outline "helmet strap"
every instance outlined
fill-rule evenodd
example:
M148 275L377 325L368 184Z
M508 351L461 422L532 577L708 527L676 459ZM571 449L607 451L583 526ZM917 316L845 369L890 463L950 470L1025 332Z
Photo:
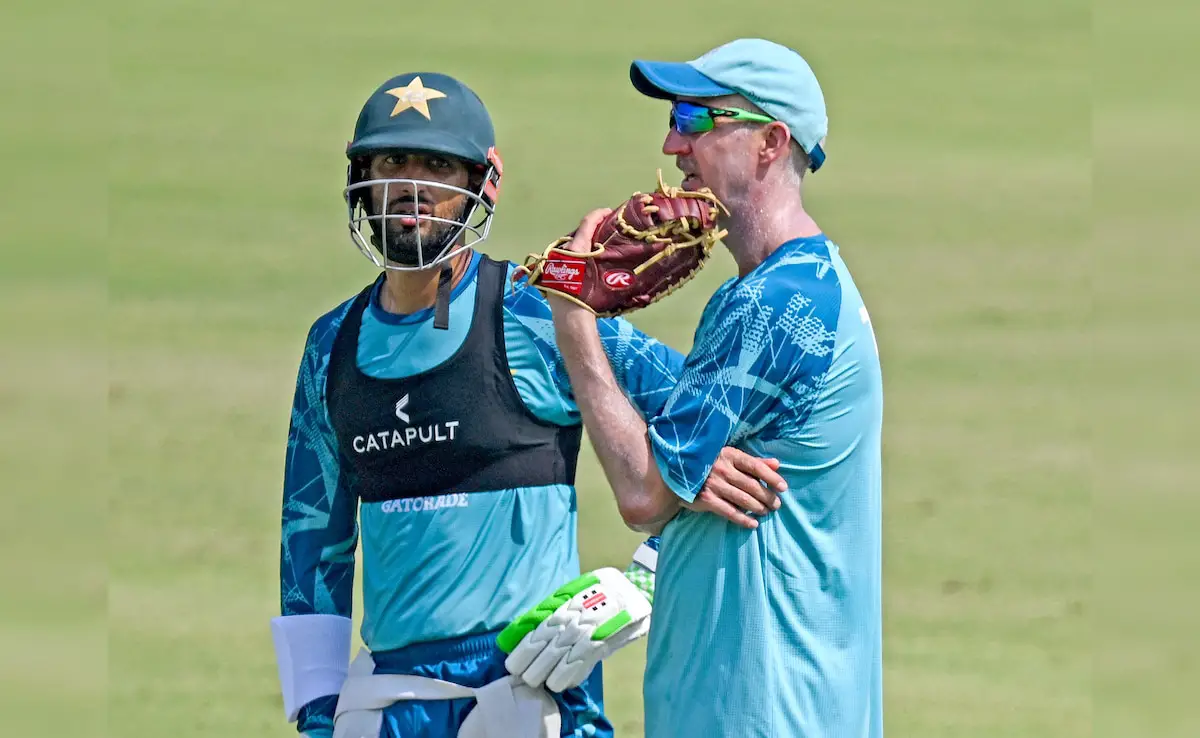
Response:
M453 270L451 266L451 261L447 260L441 267L435 301L434 329L448 330L450 294L450 288Z

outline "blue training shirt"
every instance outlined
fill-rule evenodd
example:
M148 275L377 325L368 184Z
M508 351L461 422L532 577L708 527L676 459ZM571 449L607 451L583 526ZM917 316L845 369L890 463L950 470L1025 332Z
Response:
M364 609L361 636L373 651L500 629L579 572L575 489L564 485L442 496L432 489L429 497L360 505L342 474L325 403L325 381L333 339L354 298L319 318L311 327L300 366L290 424L284 479L281 568L282 615L327 614L350 617L356 548L361 536ZM480 254L475 254L466 273L453 290L448 332L432 328L433 309L402 317L384 312L375 294L363 317L357 356L361 370L380 379L403 377L426 370L451 355L465 339L472 317ZM541 419L561 425L579 425L581 420L555 339L550 308L541 292L520 284L506 292L503 314L506 349L518 392L531 411ZM659 414L682 368L683 356L620 319L599 320L602 341L619 383L645 418Z
M725 282L706 306L682 375L664 409L649 422L652 449L663 480L685 501L695 498L723 446L730 445L757 456L778 458L788 487L779 510L760 519L757 530L743 529L716 516L683 511L663 530L644 688L647 738L778 738L882 738L881 546L881 455L882 387L878 353L868 313L835 244L820 236L786 242L746 277Z

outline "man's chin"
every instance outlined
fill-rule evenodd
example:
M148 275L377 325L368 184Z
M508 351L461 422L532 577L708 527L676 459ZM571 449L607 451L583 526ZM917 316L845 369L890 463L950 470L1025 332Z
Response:
M398 238L390 241L388 250L385 257L389 263L408 268L415 268L419 266L418 250L415 238L410 239L407 234L402 238ZM421 246L421 250L426 264L437 258L445 249L444 234L429 236L422 234L423 240ZM377 248L383 256L383 248Z

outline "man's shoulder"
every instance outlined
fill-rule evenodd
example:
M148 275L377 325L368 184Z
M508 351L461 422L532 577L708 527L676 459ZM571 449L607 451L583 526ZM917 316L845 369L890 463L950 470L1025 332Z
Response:
M829 353L837 333L843 297L843 286L835 266L836 246L823 236L795 240L784 244L756 269L743 277L731 279L719 287L706 307L697 332L696 351L724 355L730 352L778 358L797 348L823 356ZM777 360L758 365L758 370L780 371Z
M358 294L357 293L340 302L334 307L316 318L311 324L307 334L306 347L306 353L327 354L331 349L335 337Z
M706 311L710 320L720 321L749 312L756 314L790 309L811 308L820 310L825 306L835 306L840 303L842 287L833 257L837 246L823 238L798 239L782 246L758 268L743 277L729 280L715 292Z
M764 290L773 296L790 294L802 288L818 289L823 288L836 289L839 284L839 276L833 260L838 247L833 242L823 236L795 240L782 246L777 254L764 265L762 276Z

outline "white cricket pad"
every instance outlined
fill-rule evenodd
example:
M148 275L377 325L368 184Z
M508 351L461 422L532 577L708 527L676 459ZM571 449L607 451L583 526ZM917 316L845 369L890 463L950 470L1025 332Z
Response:
M657 561L658 557L658 551L643 542L636 550L632 558L634 562L644 567L653 573L656 572Z
M303 615L279 616L271 619L271 629L276 655L285 715L289 723L297 720L300 709L309 702L320 697L339 694L348 673L353 622L349 618L333 615L313 614Z

